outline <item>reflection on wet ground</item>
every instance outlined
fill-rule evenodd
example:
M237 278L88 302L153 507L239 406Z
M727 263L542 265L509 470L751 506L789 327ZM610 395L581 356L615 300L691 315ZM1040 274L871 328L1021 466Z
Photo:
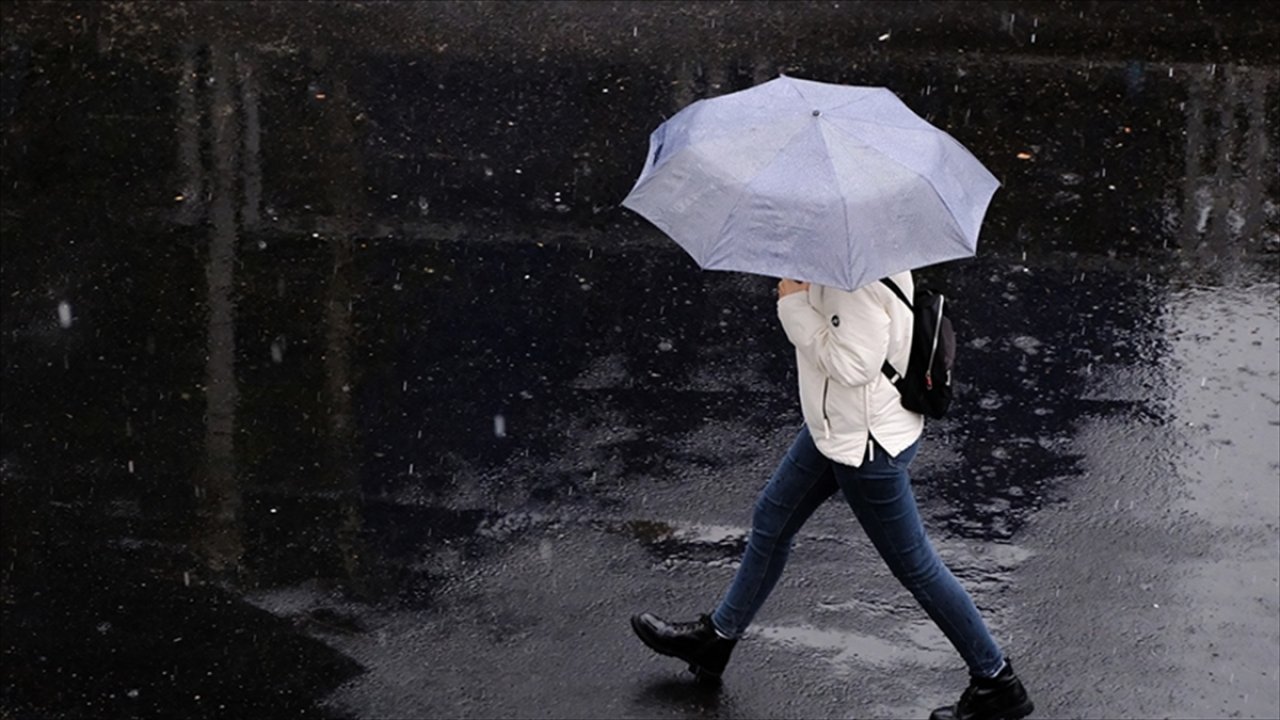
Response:
M956 415L933 425L915 471L922 505L944 555L1000 629L1019 629L1010 583L1046 544L1042 515L1072 508L1106 462L1144 491L1118 492L1089 522L1101 536L1138 503L1275 533L1276 415L1276 274L1280 240L1276 66L986 55L869 55L850 62L810 58L590 62L551 52L540 59L208 42L114 47L109 33L64 44L6 38L3 49L4 289L3 514L4 712L72 714L527 715L535 702L591 715L796 716L920 712L952 664L942 637L916 622L894 586L838 508L826 508L800 538L804 555L754 639L795 662L776 682L815 691L809 704L769 691L764 658L740 660L755 685L713 695L661 675L647 686L597 658L639 658L627 637L582 622L720 591L745 543L748 504L798 424L790 352L775 323L770 281L700 271L670 243L615 206L631 183L650 127L691 99L744 87L780 72L897 89L914 109L957 136L1002 179L977 258L920 273L950 295L961 343ZM1273 598L1274 552L1251 545L1235 570L1198 579L1201 602L1248 572L1263 579L1237 592ZM849 676L906 668L930 690L896 678L865 697L850 697ZM1166 431L1188 439L1165 456L1142 458L1132 439ZM495 672L523 677L504 693L489 687ZM1276 708L1256 692L1247 713Z

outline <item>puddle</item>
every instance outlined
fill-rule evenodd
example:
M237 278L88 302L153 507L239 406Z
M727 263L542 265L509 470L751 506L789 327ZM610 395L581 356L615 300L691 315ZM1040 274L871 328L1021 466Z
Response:
M898 670L921 665L940 668L954 666L956 662L955 653L944 635L931 622L910 622L904 629L893 632L894 637L885 637L842 630L824 629L811 626L785 626L758 624L750 632L753 637L808 651L814 651L827 658L838 673L869 664L883 671Z
M646 546L652 553L665 560L674 561L686 561L719 565L739 561L746 547L749 529L725 526L686 524L674 524L660 521L634 520L623 523L617 530L632 536Z

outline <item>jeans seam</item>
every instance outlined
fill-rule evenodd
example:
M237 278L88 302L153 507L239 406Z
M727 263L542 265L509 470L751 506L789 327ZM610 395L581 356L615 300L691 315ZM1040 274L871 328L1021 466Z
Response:
M963 637L964 635L948 615L940 612L938 614L947 624L956 637ZM918 592L923 595L929 604L934 604L934 599L931 593L923 586L918 586ZM879 516L874 513L872 513L883 538L885 535L885 527ZM898 562L900 567L904 566L903 559L904 555L895 548L893 552ZM971 641L965 642L969 647L970 654L975 655L974 648ZM936 550L933 549L934 561L940 563L941 561L936 556ZM910 592L912 588L908 587L906 588ZM926 608L926 615L929 614ZM915 596L915 591L911 593Z

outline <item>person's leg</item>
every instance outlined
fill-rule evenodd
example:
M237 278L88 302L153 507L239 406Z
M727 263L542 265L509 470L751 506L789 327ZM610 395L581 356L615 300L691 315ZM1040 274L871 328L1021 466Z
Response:
M632 628L644 643L658 653L682 659L689 663L689 668L701 681L718 681L740 636L762 605L782 573L795 534L816 508L837 490L830 462L818 452L806 428L801 431L755 503L751 532L743 559L722 601L713 616L705 615L690 622L669 622L651 613L642 613L631 617Z
M833 463L820 453L806 428L800 433L755 502L748 544L734 578L721 602L711 617L712 624L723 638L737 638L744 632L779 580L789 555L795 535L817 508L835 493L837 486L831 469Z
M974 677L994 677L1004 665L1004 655L993 638L969 595L937 555L926 534L910 485L908 467L918 448L918 442L894 458L877 444L859 468L835 464L834 471L839 487L866 533L891 571L944 633L965 661Z
M877 444L872 444L872 452L860 468L832 464L838 484L862 526L888 566L950 640L970 669L971 682L956 704L935 709L929 720L984 720L992 718L1016 720L1030 714L1035 708L1022 684L988 630L970 596L941 561L927 538L910 485L908 467L918 449L916 444L894 457Z

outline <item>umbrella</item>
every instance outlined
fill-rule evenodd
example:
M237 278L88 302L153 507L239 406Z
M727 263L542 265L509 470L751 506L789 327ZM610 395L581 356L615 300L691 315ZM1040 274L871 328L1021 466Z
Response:
M704 269L731 270L800 280L852 290L892 274L974 254L982 220L999 181L956 140L916 115L888 89L824 83L782 76L751 88L690 104L652 131L647 159L638 180L622 204L649 220L683 247Z

